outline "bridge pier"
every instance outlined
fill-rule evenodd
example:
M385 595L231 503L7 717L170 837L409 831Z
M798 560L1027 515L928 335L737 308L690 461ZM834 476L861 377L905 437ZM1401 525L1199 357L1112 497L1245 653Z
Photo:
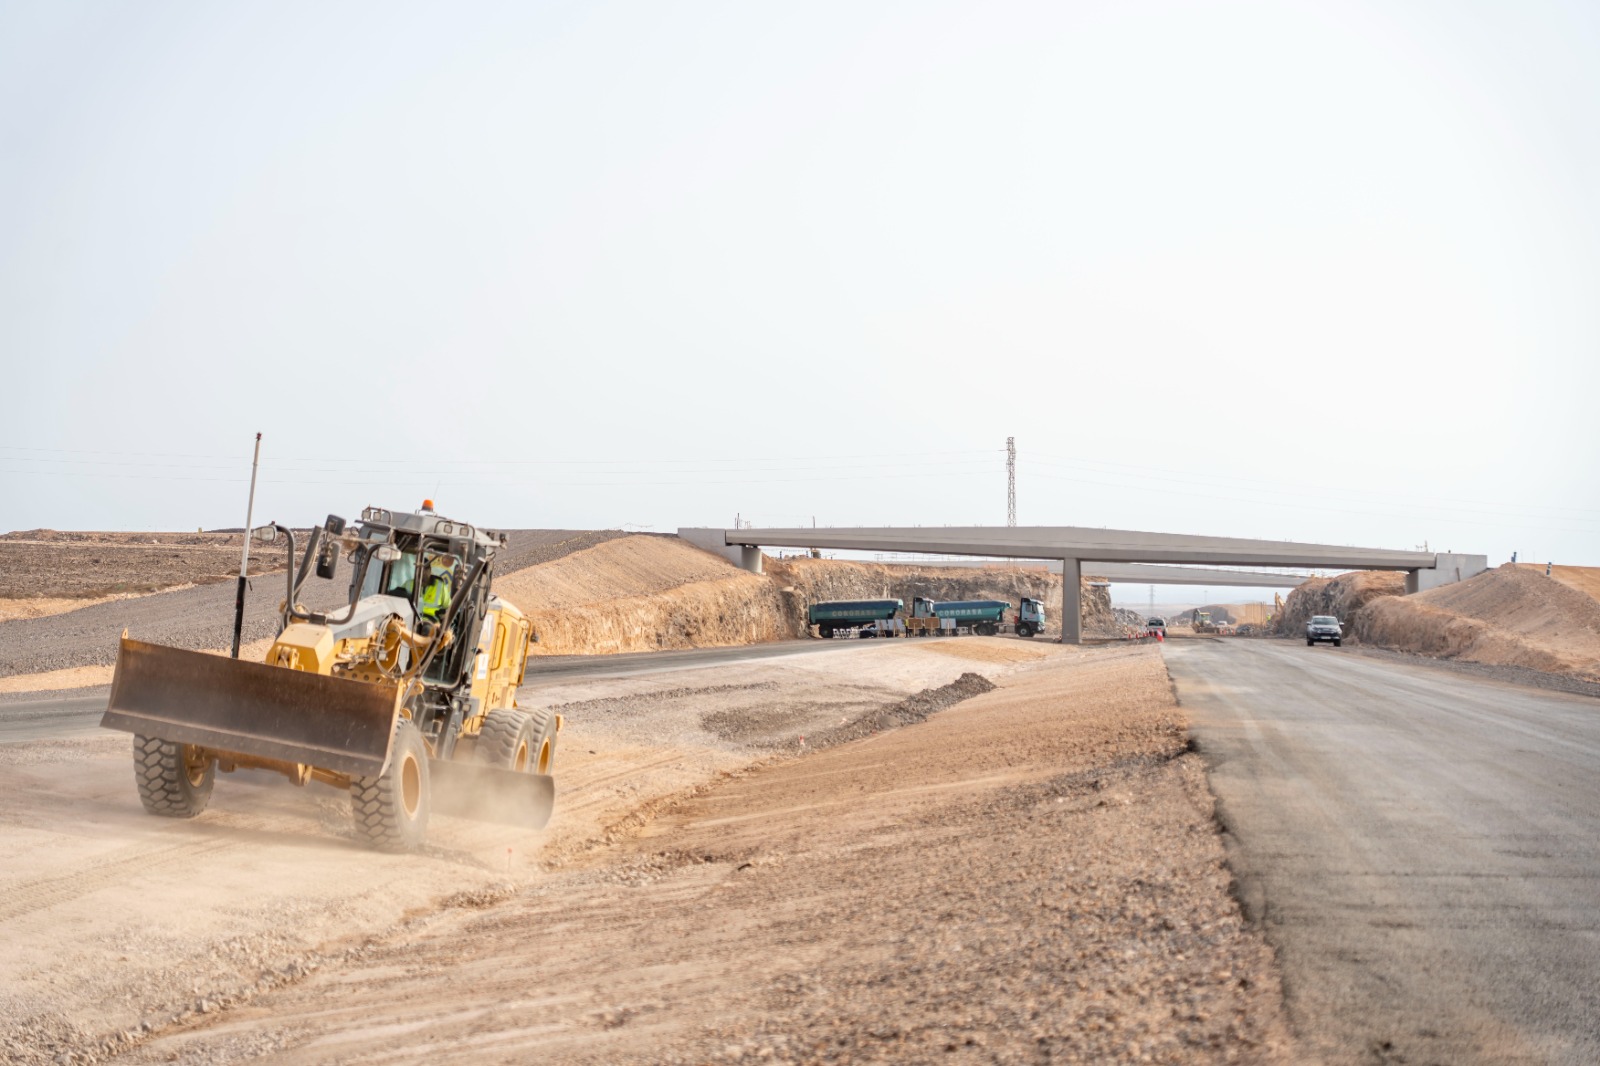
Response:
M1063 559L1062 571L1063 581L1062 586L1063 598L1061 614L1061 633L1060 642L1064 644L1082 644L1081 589L1081 560L1073 558Z

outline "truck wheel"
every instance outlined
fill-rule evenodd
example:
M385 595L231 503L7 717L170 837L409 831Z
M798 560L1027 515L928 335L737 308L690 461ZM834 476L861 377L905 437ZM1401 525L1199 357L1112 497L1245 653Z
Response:
M979 635L988 636L996 635L997 629L992 623L981 623L976 628Z
M1031 624L1023 622L1016 625L1016 634L1022 638L1031 638L1036 634Z
M135 735L132 740L137 789L144 808L151 814L176 818L192 818L202 813L208 804L214 785L215 761L195 746L167 741L160 738Z
M818 631L819 637L823 639L831 639L834 635L834 631L832 625L820 625Z
M1335 638L1332 643L1336 647L1342 647L1342 640Z
M1315 642L1313 638L1307 638L1306 642L1308 647L1310 646L1314 646Z
M537 760L539 751L539 738L528 713L514 708L499 708L488 713L481 728L475 753L475 761L499 768L526 771Z
M410 720L403 718L397 723L388 765L380 775L371 777L352 777L350 789L356 833L373 846L383 850L404 852L416 850L424 842L429 816L429 784L427 747L420 733Z

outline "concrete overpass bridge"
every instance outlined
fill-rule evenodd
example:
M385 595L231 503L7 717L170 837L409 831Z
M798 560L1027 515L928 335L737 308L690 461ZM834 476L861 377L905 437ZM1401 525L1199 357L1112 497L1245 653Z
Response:
M1115 565L1121 580L1151 583L1222 584L1231 570L1214 570L1215 580L1183 567L1262 567L1405 571L1408 593L1467 578L1487 568L1487 556L1448 554L1275 541L1071 527L1017 527L889 527L758 529L681 528L677 534L687 541L721 554L749 570L760 573L760 547L782 547L875 552L908 552L1010 559L1061 560L1065 589L1079 585L1087 563L1097 575ZM1081 608L1078 596L1063 595L1062 643L1081 643ZM1268 580L1281 582L1283 575L1273 575Z
M1314 576L1311 572L1267 570L1238 570L1221 568L1114 563L1085 562L1082 576L1116 583L1289 589ZM914 558L878 558L872 561L893 565L932 566L971 566L973 561L949 559L930 560ZM1062 560L1024 559L1007 559L1021 566L1042 566L1054 573L1061 573Z

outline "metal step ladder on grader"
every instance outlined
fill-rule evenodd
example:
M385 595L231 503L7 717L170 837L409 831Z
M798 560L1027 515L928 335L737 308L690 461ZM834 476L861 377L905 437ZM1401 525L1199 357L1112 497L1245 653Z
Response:
M438 516L427 503L419 513L369 508L350 526L334 515L313 530L296 566L295 534L276 523L248 533L260 544L287 538L289 561L278 636L261 663L122 638L103 726L132 733L136 785L147 812L187 819L206 809L217 773L253 767L279 772L299 786L315 781L349 791L356 834L384 850L409 851L423 844L431 811L538 829L547 823L555 802L552 766L562 719L548 710L521 710L516 703L533 629L520 611L491 592L493 562L506 537ZM347 603L337 611L307 610L298 596L313 567L320 578L335 579L341 554L354 566Z

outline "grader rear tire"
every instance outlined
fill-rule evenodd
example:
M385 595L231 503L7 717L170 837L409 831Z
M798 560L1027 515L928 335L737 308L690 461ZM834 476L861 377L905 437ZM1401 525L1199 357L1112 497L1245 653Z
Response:
M358 836L380 850L405 852L417 850L425 840L430 807L427 745L411 720L401 718L396 727L388 765L379 776L351 778L350 790L355 826Z
M558 735L555 730L555 714L551 709L543 708L529 712L529 721L531 729L537 739L534 749L535 757L529 766L529 772L541 774L549 774L553 765L556 744Z
M148 813L165 817L192 818L202 813L207 806L213 789L215 773L215 760L202 754L194 746L168 741L160 738L135 735L132 740L136 782L141 802Z
M529 770L539 755L539 738L529 713L512 708L500 708L488 712L480 731L475 752L475 760L485 765L522 772Z

